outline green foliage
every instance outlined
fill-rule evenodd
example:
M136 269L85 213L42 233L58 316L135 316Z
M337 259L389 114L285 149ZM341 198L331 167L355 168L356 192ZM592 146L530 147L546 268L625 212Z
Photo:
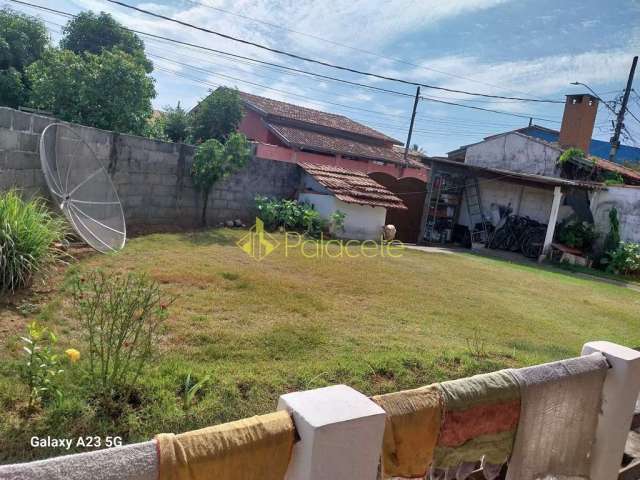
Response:
M326 221L320 217L319 213L315 210L311 204L294 200L283 199L279 200L261 196L257 196L254 201L256 205L257 215L264 223L266 228L272 230L281 227L287 230L291 230L302 231L313 237L317 237L326 229L327 225Z
M191 171L195 187L203 193L202 225L206 225L206 212L209 193L213 185L245 166L250 158L251 151L245 136L239 133L231 133L224 144L215 139L209 139L197 147Z
M11 293L18 289L29 285L35 274L44 270L55 260L59 257L59 253L54 244L63 240L65 235L65 229L63 219L51 215L43 200L37 199L27 202L23 201L16 191L10 191L0 195L0 294Z
M243 109L238 90L221 87L210 93L196 108L192 113L192 133L196 143L210 139L215 139L222 142L233 132L236 130L243 116Z
M142 134L146 127L146 122L152 111L151 100L155 95L154 80L147 75L143 67L134 61L131 56L119 50L103 51L97 55L88 53L80 55L68 50L49 49L42 58L27 68L27 76L32 86L31 103L33 107L52 111L57 116L63 120L124 133Z
M63 29L63 36L60 41L60 48L73 51L78 54L86 52L98 55L104 50L118 49L130 55L149 73L153 70L153 64L145 55L143 42L136 34L126 29L109 14L104 12L98 14L88 11L80 13L70 20Z
M330 219L332 230L337 233L341 233L344 232L344 225L346 217L346 213L339 210L337 210L331 214Z
M48 42L46 27L42 21L34 17L16 12L8 8L2 8L0 12L0 69L5 69L13 67L20 71L36 60L41 57Z
M326 229L327 223L324 219L321 218L319 213L315 209L309 208L304 210L303 217L303 224L304 232L308 235L312 237L319 237L322 232Z
M302 227L304 212L306 210L305 205L294 200L282 199L280 200L262 196L256 196L254 199L257 211L257 215L264 223L266 228L271 230L280 227L287 229L297 229Z
M185 142L189 135L190 126L189 125L190 119L188 114L180 105L179 101L175 108L171 107L166 107L163 115L164 119L164 132L169 139L174 142Z
M605 172L602 176L602 180L605 185L620 185L624 184L624 178L620 173L616 172Z
M169 139L165 132L165 124L166 124L164 115L152 115L147 119L145 127L141 135L150 138L164 141L168 141Z
M72 297L75 314L78 319L87 343L88 353L89 375L103 406L107 406L116 398L128 399L140 376L148 366L157 349L168 307L174 299L164 300L159 285L142 274L132 273L125 275L109 275L100 270L94 270L86 276L76 275L72 283Z
M621 242L616 250L610 253L610 260L607 267L607 272L621 275L636 275L640 274L640 243L628 242Z
M572 147L565 150L563 152L559 157L557 161L558 165L563 165L570 161L574 159L585 159L585 153L581 149Z
M210 378L209 374L202 379L200 381L189 372L184 379L179 392L182 400L183 409L186 413L190 413L190 412L195 400Z
M567 246L585 251L589 251L593 245L598 236L592 223L578 221L574 218L569 218L562 222L558 230L557 237L560 242Z
M15 108L26 103L28 98L28 93L23 81L23 77L21 73L13 67L4 70L0 70L0 105L3 105Z
M618 211L614 206L609 212L610 230L605 239L604 246L604 250L605 254L609 252L613 252L617 249L620 244L620 226L618 216Z
M33 321L27 325L27 331L26 336L21 337L23 351L25 355L23 374L29 390L29 409L44 400L62 400L63 394L58 382L58 376L64 372L60 367L60 356L53 351L57 342L57 337L53 332Z
M15 108L27 102L28 89L25 84L24 69L29 65L41 57L48 42L47 32L43 22L37 18L16 12L8 8L1 8L0 13L0 104Z

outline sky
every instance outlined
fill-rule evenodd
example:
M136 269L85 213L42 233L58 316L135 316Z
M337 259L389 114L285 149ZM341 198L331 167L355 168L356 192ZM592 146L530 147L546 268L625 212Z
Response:
M612 100L623 92L633 56L640 53L640 0L581 0L381 0L178 0L174 2L122 0L130 4L201 27L307 57L419 83L477 93L542 99L563 100L566 94L587 92L585 87L570 85L576 81L585 83L605 100ZM220 84L243 91L343 115L370 126L405 143L414 99L292 72L141 35L155 68L153 74L157 95L153 102L158 110L178 103L188 110ZM419 101L412 141L430 155L440 155L486 136L527 125L530 115L536 124L559 129L564 105L487 98L424 88L421 94L432 99ZM280 55L141 13L101 0L26 0L32 3L74 14L84 10L107 11L128 28L218 50L413 95L415 86L348 73ZM55 44L67 18L8 1L0 0L10 7L43 18ZM600 104L593 137L607 141L611 135L613 112ZM623 143L640 146L640 122L628 116ZM435 99L525 116L520 117L437 103ZM640 94L631 94L629 109L640 119ZM640 93L640 68L635 83Z

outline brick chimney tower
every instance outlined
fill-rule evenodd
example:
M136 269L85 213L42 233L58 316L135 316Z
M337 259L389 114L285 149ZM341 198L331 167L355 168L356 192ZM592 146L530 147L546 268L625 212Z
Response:
M576 147L581 149L588 155L596 117L598 104L598 99L590 94L579 94L575 95L567 95L559 137L559 142L562 147Z

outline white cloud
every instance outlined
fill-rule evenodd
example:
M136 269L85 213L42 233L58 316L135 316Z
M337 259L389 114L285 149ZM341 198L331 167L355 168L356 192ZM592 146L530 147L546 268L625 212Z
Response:
M575 90L569 83L576 81L586 83L596 90L600 87L619 83L621 90L628 74L631 59L640 44L640 36L637 31L629 34L627 46L605 50L594 50L573 54L556 54L525 60L518 60L499 62L489 62L475 56L451 55L421 61L417 67L398 69L387 67L384 73L393 76L398 76L453 89L489 93L498 95L539 97L556 96ZM473 98L462 94L424 89L424 94L459 100ZM512 111L522 111L524 104L497 100L491 107ZM448 72L447 75L433 71ZM525 110L531 107L524 106Z

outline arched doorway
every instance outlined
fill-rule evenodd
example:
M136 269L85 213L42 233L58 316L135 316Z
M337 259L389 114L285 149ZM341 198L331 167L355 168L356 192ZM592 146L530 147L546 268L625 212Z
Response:
M368 174L373 180L387 188L404 201L408 209L404 210L388 209L386 216L386 223L395 225L397 232L396 238L404 242L410 243L414 243L418 237L420 232L420 224L426 193L426 182L416 178L408 177L397 179L391 175L380 172L373 172Z

